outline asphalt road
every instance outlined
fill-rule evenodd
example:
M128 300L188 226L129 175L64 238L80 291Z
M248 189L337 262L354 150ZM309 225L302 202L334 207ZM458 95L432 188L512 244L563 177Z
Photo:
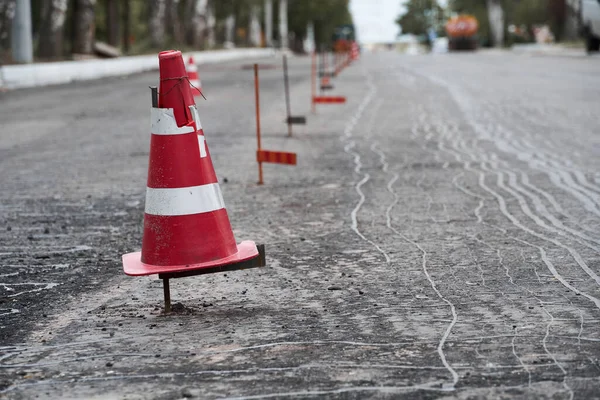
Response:
M120 255L140 248L149 139L149 85L156 84L156 74L0 94L0 341L1 396L8 398L125 398L130 399L327 397L331 398L484 399L491 398L600 399L600 124L598 119L600 58L532 56L480 52L476 54L403 56L392 53L367 54L333 80L333 93L348 96L346 105L319 105L316 115L310 112L309 59L297 57L291 61L293 115L306 115L309 122L287 137L281 68L261 70L263 148L298 152L298 166L265 165L265 186L257 186L252 72L232 63L199 68L208 101L198 100L199 111L236 238L266 243L268 268L181 279L171 282L176 313L163 315L161 282L154 277L134 278L123 275Z

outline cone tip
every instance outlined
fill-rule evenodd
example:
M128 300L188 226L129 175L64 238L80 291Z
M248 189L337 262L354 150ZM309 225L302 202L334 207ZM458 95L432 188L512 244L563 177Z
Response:
M181 52L178 50L166 50L168 51L163 51L159 53L159 60L164 60L174 58L181 57Z
M194 61L193 56L190 56L188 60L188 64L194 64Z

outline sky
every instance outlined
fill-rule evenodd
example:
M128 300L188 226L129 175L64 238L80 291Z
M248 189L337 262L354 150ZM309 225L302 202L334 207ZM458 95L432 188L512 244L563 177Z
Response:
M395 21L400 14L406 9L403 6L404 0L350 0L350 8L357 31L358 39L361 43L386 42L395 41L396 37L399 32L399 28ZM445 6L448 0L437 0L440 5Z

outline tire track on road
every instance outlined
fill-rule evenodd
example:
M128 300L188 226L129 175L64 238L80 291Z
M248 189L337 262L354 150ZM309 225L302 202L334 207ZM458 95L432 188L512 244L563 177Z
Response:
M521 289L523 291L528 292L531 297L541 304L544 312L551 318L546 327L546 332L542 341L542 345L547 355L552 359L554 363L561 371L563 375L563 386L569 395L569 399L573 399L574 395L573 389L567 384L568 372L557 359L555 355L547 348L547 340L550 335L549 330L554 321L554 317L543 305L543 303L537 295L529 289L515 283L507 267L505 267L506 275L510 284ZM460 154L461 152L471 157L474 161L478 161L475 156L476 150L479 150L478 154L482 154L483 150L473 147L471 152L463 145L462 152L454 141L451 147L455 150L446 149L449 153L454 155L457 161L465 163ZM511 343L513 354L528 375L528 387L531 387L531 373L529 368L517 354L515 342L518 332L518 327L516 327ZM480 171L485 178L484 170L491 173L495 173L499 176L503 173L491 170L485 166L486 161L479 161L483 169ZM488 244L484 241L478 240L483 242L492 249L496 250L500 259L500 263L503 264L499 250ZM513 237L511 238L530 246L536 246L524 241ZM442 139L449 137L447 130L442 136ZM484 182L480 180L480 185L487 187ZM499 185L502 189L507 190L506 186ZM540 246L540 248L545 256L545 251ZM442 123L441 128L445 127ZM514 195L514 192L508 192ZM460 143L464 144L464 140ZM525 327L520 328L525 330ZM485 156L483 158L488 159Z
M367 84L369 91L360 104L355 114L346 125L343 136L341 138L342 141L349 141L344 147L344 152L352 156L355 165L354 172L360 175L362 167L361 158L359 153L353 150L357 143L352 139L353 135L353 131L360 118L373 99L378 90L372 81L372 76L365 71ZM361 189L364 184L368 182L370 178L370 174L364 173L362 178L355 186L355 190L359 196L359 201L351 212L351 229L363 240L369 243L383 255L387 264L391 263L391 259L386 251L373 241L365 236L359 229L357 215L365 201L365 196ZM375 120L374 119L377 114L375 110L371 116L371 120ZM372 127L372 121L368 125Z
M451 385L445 385L444 387L449 390L455 390L455 387L459 380L459 377L457 373L447 360L444 347L447 340L457 322L458 318L455 305L452 302L442 295L430 274L427 267L427 262L428 252L418 243L411 240L394 227L392 223L391 212L398 203L400 198L393 188L394 184L400 178L397 172L390 173L385 153L377 147L377 143L375 141L370 149L379 155L382 166L382 171L392 177L388 182L387 189L393 197L393 202L386 208L386 225L392 232L410 244L414 246L420 251L422 255L421 259L423 272L435 293L440 299L449 306L452 315L452 319L439 342L437 347L437 351L441 361L444 366L452 376L452 381Z

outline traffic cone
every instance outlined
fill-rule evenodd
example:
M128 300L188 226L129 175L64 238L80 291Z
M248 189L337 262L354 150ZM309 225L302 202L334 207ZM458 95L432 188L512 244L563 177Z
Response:
M353 40L351 47L351 60L353 61L358 60L359 56L359 49L358 44L354 41Z
M184 63L180 52L171 50L159 53L160 82L158 106L151 109L151 139L142 246L141 252L125 254L123 258L124 273L134 276L157 274L166 281L165 300L167 305L168 278L207 273L200 270L216 272L215 267L229 267L234 270L233 264L259 258L259 252L254 242L246 241L236 244L219 185L200 123L190 87L187 82Z
M193 56L189 56L188 63L186 69L191 90L193 96L202 96L201 89L201 82L199 78L198 69L194 61Z

